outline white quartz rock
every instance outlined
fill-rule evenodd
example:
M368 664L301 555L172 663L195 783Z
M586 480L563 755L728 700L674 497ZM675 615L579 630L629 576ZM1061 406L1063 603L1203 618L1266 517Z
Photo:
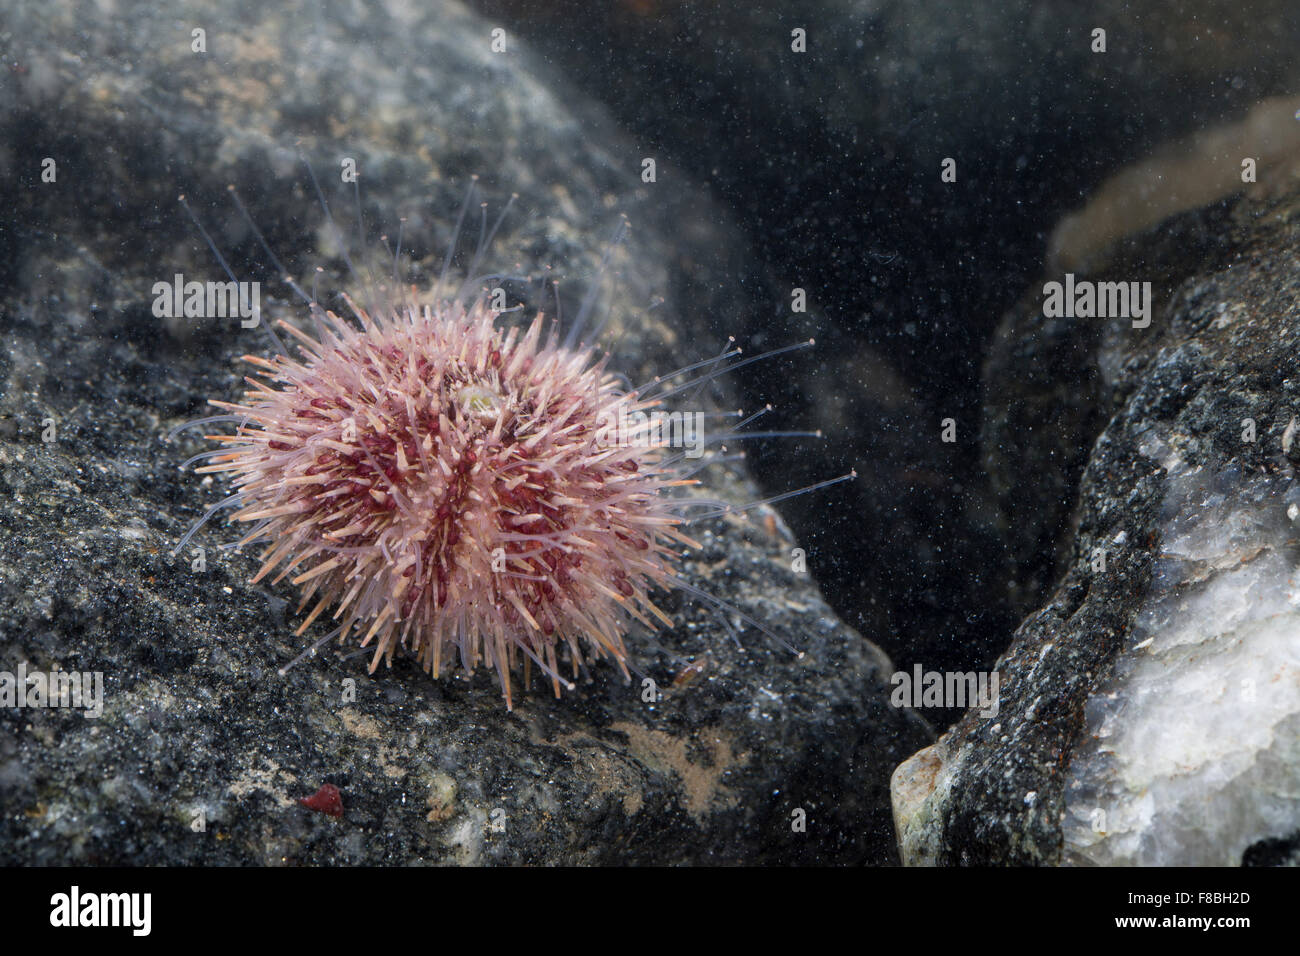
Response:
M1109 865L1237 865L1247 847L1263 838L1287 836L1300 828L1300 530L1287 515L1300 498L1300 486L1289 479L1252 476L1231 469L1212 474L1175 463L1164 504L1161 555L1151 588L1112 673L1085 705L1086 728L1070 764L1063 824L1066 863Z

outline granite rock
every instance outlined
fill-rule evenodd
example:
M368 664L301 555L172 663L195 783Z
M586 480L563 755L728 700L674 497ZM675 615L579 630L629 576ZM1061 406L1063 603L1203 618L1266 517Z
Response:
M1296 652L1295 522L1300 513L1294 441L1300 392L1300 188L1254 189L1124 240L1101 270L1075 280L1152 283L1151 324L1129 318L1044 318L1045 287L1035 285L1005 318L989 367L989 420L998 437L985 447L1008 482L1006 494L1051 504L1038 519L1038 534L1065 527L1066 570L1045 605L1026 618L999 664L1002 693L998 717L984 720L972 711L937 742L903 764L893 776L895 815L905 862L937 864L1227 864L1286 858L1300 814L1299 682ZM1086 459L1072 516L1052 489L1069 486L1068 462Z
M557 275L569 316L602 274L616 367L637 380L717 352L736 316L749 267L745 242L687 182L653 190L638 180L639 156L594 106L569 91L511 36L505 54L492 53L490 25L453 3L320 4L306 17L260 3L105 6L68 0L6 8L7 49L0 84L0 171L20 188L0 227L0 671L102 675L99 717L72 706L0 709L0 859L7 863L490 863L893 862L886 779L894 764L931 738L924 721L887 703L888 658L830 612L811 577L791 571L792 539L775 511L711 521L697 529L705 548L682 565L690 581L750 613L805 656L679 595L665 599L679 626L637 645L638 663L660 688L649 702L610 667L598 666L562 701L536 690L507 713L489 674L435 682L406 662L367 676L363 660L331 653L276 674L300 649L287 588L248 584L255 559L219 549L235 532L211 523L178 558L169 552L220 492L177 464L206 445L190 431L168 442L166 432L240 390L238 355L266 348L259 332L223 320L160 320L151 313L151 286L176 274L225 278L175 199L182 192L240 279L263 282L265 318L294 318L301 311L223 188L232 182L291 273L342 285L341 240L326 222L299 153L311 160L342 230L352 231L354 194L336 185L341 161L353 158L361 174L360 209L372 247L404 217L405 270L436 275L472 174L495 214L512 191L519 197L488 251L514 275ZM712 470L709 492L740 502L758 495L743 471ZM341 791L341 819L299 804L327 783ZM621 213L633 230L599 270ZM708 401L734 408L730 387L718 382ZM534 287L521 282L515 293L531 307L544 305ZM703 670L695 681L673 681L690 661ZM55 160L56 180L42 180L44 158Z

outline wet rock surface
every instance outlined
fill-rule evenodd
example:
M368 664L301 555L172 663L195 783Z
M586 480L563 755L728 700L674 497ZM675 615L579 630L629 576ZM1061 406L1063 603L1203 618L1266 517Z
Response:
M805 655L679 595L664 600L678 627L633 645L656 694L598 664L563 701L538 686L508 714L488 673L436 682L407 663L367 676L364 659L327 652L279 677L276 670L301 650L290 588L249 584L255 558L219 550L236 532L212 523L179 558L169 551L222 490L176 465L207 446L193 430L168 443L166 431L240 391L239 355L267 348L260 332L229 320L158 320L150 288L174 275L225 278L175 200L183 192L240 279L262 281L264 318L295 317L299 311L224 190L234 182L270 244L299 278L322 266L328 288L345 271L298 151L310 157L343 230L353 228L353 193L337 185L340 161L355 158L370 240L405 216L403 239L418 281L436 275L471 174L496 213L512 191L520 195L492 245L488 264L521 275L560 275L565 314L575 315L622 212L633 221L630 238L610 254L608 306L616 366L636 380L717 353L745 300L746 246L687 184L651 190L637 180L638 156L581 98L556 94L523 50L492 54L489 25L451 4L386 4L383 18L325 3L318 18L292 19L263 4L183 5L164 16L145 4L120 4L110 17L95 3L20 5L4 14L13 39L0 80L0 169L20 190L0 236L0 670L102 673L102 715L54 707L0 709L0 859L7 863L475 863L894 862L887 789L890 769L931 738L925 723L888 705L888 659L830 612L809 575L791 572L792 538L773 512L716 520L696 529L705 548L683 563L688 580L741 608ZM713 470L709 492L744 502L758 495L744 474ZM301 804L328 783L339 789L343 816L335 816ZM537 288L520 282L514 293L533 309L545 305ZM721 385L709 400L733 408L735 398ZM56 181L41 181L43 158L56 160ZM194 29L205 29L206 54L193 52ZM676 680L690 661L699 676Z
M1045 319L1040 284L1005 319L989 366L985 453L1017 502L1022 540L1064 533L1069 563L1049 602L1025 620L999 664L1001 711L990 720L969 712L947 735L900 767L894 777L895 812L905 862L934 864L1057 863L1275 864L1287 860L1297 818L1296 725L1300 702L1295 643L1295 423L1300 390L1300 187L1276 195L1257 189L1124 240L1102 271L1078 279L1152 282L1154 307L1149 328L1135 328L1128 318ZM1086 457L1076 513L1038 475Z

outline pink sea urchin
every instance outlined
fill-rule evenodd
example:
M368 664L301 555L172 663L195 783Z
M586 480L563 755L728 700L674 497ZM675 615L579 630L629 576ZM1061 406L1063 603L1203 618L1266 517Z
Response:
M354 320L340 318L286 279L309 305L315 338L283 320L277 324L297 340L300 359L290 357L277 335L274 357L242 356L259 370L241 404L210 400L227 413L211 419L237 423L232 434L206 436L225 444L199 472L232 472L235 491L184 536L176 552L219 507L234 504L236 520L257 523L238 545L266 542L254 583L274 573L302 588L301 612L314 602L297 635L330 608L341 625L312 646L360 634L362 647L374 646L371 671L403 646L434 676L457 661L471 674L480 662L496 669L508 708L513 704L511 674L522 660L526 687L533 663L551 679L556 696L567 686L557 651L565 647L574 677L588 658L610 657L629 675L624 635L634 621L652 630L674 622L651 598L651 591L681 589L739 616L774 638L770 630L676 575L674 545L698 547L681 525L737 509L716 499L676 497L671 490L691 483L704 444L775 433L740 432L756 415L705 441L697 415L692 451L668 452L683 436L656 411L666 398L740 366L813 343L802 342L728 364L736 347L637 389L624 389L595 351L577 340L582 315L562 343L539 312L526 330L500 322L502 313L485 294L466 305L458 295L394 303L379 295L369 311L343 296ZM766 500L773 501L849 479L852 473ZM696 379L668 387L673 377L699 370Z
M299 635L328 607L343 619L339 639L363 630L362 646L375 645L371 669L403 645L436 677L454 652L468 670L481 661L497 669L508 706L512 700L510 672L521 656L551 677L557 696L563 683L555 648L565 643L575 668L586 657L627 658L622 638L629 620L672 622L648 596L652 587L670 587L670 542L693 544L677 527L682 521L661 492L683 480L662 465L661 449L614 431L658 403L624 392L591 351L561 347L553 330L544 340L541 313L523 335L497 327L497 315L481 297L468 308L456 300L372 315L348 301L359 327L319 308L319 341L282 322L301 344L302 359L243 357L261 370L241 404L211 402L250 423L216 439L235 446L199 471L235 473L241 506L233 518L259 522L256 537L269 539L255 582L274 572L302 587L302 609L315 600Z

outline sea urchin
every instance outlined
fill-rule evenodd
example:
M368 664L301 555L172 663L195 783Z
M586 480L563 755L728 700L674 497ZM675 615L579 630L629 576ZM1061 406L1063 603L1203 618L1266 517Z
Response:
M347 299L357 325L313 304L319 338L280 322L298 341L303 358L243 356L260 370L240 404L212 401L242 422L232 435L209 436L231 446L199 472L233 472L240 506L233 518L259 523L245 540L270 540L254 582L274 572L302 588L301 610L316 600L298 635L329 607L341 621L338 639L363 631L362 646L375 645L371 671L403 645L436 677L454 654L468 671L481 661L496 669L510 707L510 672L522 658L551 677L557 696L567 681L560 674L556 646L566 644L575 674L584 658L610 656L626 671L623 635L631 617L650 627L672 622L648 596L653 587L672 587L670 543L693 545L664 489L686 482L641 431L618 428L659 403L622 390L592 350L561 346L553 329L544 339L540 312L527 330L498 328L498 313L481 297L468 307L456 300L371 314Z
M225 414L189 423L234 422L234 434L206 436L227 446L195 457L211 460L196 471L232 473L235 493L209 510L174 549L176 554L216 510L234 504L234 520L257 523L235 547L266 541L254 583L274 574L301 587L300 612L316 601L296 634L300 636L329 608L341 623L298 659L330 640L361 635L361 647L374 647L370 671L403 647L434 677L457 660L470 674L481 663L496 669L508 709L513 703L511 673L521 661L525 687L534 664L551 680L556 695L575 686L561 674L560 648L576 678L587 659L610 656L629 677L624 635L635 621L652 631L673 621L649 597L655 589L682 590L743 620L784 645L770 629L675 574L676 546L701 547L682 531L685 524L806 493L856 477L855 472L739 507L718 499L676 496L673 490L692 483L704 446L731 440L809 433L740 431L764 411L705 439L700 411L689 430L657 410L666 399L743 366L814 344L810 339L729 363L742 350L732 347L638 388L625 389L597 352L578 338L593 299L589 298L562 343L540 311L526 329L500 322L504 311L486 290L467 305L460 294L391 300L378 293L367 310L343 295L354 322L327 310L286 276L285 280L309 307L315 338L283 320L277 324L297 340L300 359L293 359L276 334L273 357L242 356L259 370L241 404L209 400ZM274 266L285 272L231 186L231 194ZM232 281L236 277L182 197L181 202ZM485 224L470 275L491 240ZM446 289L450 252L436 289Z

